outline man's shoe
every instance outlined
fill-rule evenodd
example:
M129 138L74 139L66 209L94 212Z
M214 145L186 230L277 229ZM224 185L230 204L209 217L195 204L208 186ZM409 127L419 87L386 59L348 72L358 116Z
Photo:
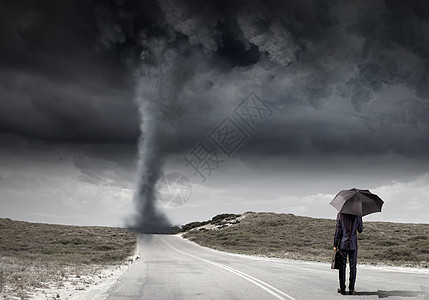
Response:
M356 295L356 291L354 290L350 290L349 293L349 295Z
M347 294L345 290L340 290L342 289L338 288L337 292L341 294L342 295L346 295Z

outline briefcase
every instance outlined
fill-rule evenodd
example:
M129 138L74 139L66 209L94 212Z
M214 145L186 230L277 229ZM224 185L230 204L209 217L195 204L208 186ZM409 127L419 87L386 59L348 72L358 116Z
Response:
M335 251L335 249L332 256L331 269L340 269L341 260L341 256L339 251Z

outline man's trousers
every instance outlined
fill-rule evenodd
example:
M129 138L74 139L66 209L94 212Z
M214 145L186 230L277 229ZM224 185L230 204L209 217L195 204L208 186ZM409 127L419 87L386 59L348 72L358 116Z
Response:
M350 270L349 283L349 289L350 291L354 291L356 278L357 264L357 249L355 250L345 250L341 249L339 250L341 257L341 265L339 271L339 275L340 289L345 291L346 290L345 279L346 272L347 254L349 257L349 266Z

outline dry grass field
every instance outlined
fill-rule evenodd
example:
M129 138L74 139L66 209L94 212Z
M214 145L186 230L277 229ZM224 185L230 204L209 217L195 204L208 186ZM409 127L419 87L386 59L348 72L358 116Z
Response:
M90 227L55 225L23 222L6 219L0 219L0 299L28 299L28 292L37 288L42 288L54 283L61 287L64 280L72 278L79 279L98 272L108 265L122 264L134 252L136 245L136 235L124 229L104 227Z
M191 223L183 227L187 232L183 236L202 245L220 250L238 253L307 260L329 262L331 258L333 245L333 237L335 229L335 220L313 218L296 216L291 214L255 213L250 212L243 214L239 219L237 215L216 217L212 221ZM358 235L359 250L358 251L359 263L364 263L376 265L407 266L429 268L429 224L413 224L378 222L368 222L364 221L364 232ZM202 228L197 225L204 225Z
M103 227L89 227L54 225L14 221L7 219L0 219L0 299L28 299L31 295L31 291L40 288L63 287L65 283L74 285L76 290L84 289L93 283L94 274L101 274L107 267L123 264L136 248L136 235L126 229ZM227 214L215 216L212 220L203 222L194 222L183 226L185 237L207 247L238 253L276 257L329 262L331 257L335 220L329 220L295 216L291 214L257 213L248 212L242 215L231 215ZM420 267L429 268L429 224L409 224L378 222L364 222L364 233L359 235L359 263Z

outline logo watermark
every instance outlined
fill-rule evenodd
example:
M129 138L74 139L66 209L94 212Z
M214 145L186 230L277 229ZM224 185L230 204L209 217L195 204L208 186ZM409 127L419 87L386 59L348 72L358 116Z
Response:
M193 176L199 177L203 183L234 153L244 144L252 138L252 134L256 133L259 123L272 116L273 112L268 103L252 92L233 109L231 114L226 116L208 133L206 137L199 141L193 148L184 158L185 164L191 171ZM166 206L175 207L181 206L188 202L192 193L192 185L189 179L184 175L180 173L171 173L161 177L158 182L156 187L158 199ZM173 102L171 106L161 107L163 114L168 118L172 119L180 117L183 112L183 107Z
M158 200L166 206L175 207L181 206L189 200L192 193L192 185L188 178L184 175L180 173L170 173L162 176L158 181L156 187L156 191Z
M161 105L160 104L160 109L165 118L171 120L175 120L181 118L184 113L184 105L181 101L176 98L172 98L174 99L170 99L163 101Z
M259 123L265 119L272 116L273 112L268 103L252 92L233 109L233 114L224 118L208 133L207 137L199 142L184 158L187 167L191 168L194 176L199 176L204 183L212 174L214 171L219 169L221 163L225 161L221 159L221 154L226 155L225 159L229 158L235 152L247 141L251 139L251 135L255 133Z

